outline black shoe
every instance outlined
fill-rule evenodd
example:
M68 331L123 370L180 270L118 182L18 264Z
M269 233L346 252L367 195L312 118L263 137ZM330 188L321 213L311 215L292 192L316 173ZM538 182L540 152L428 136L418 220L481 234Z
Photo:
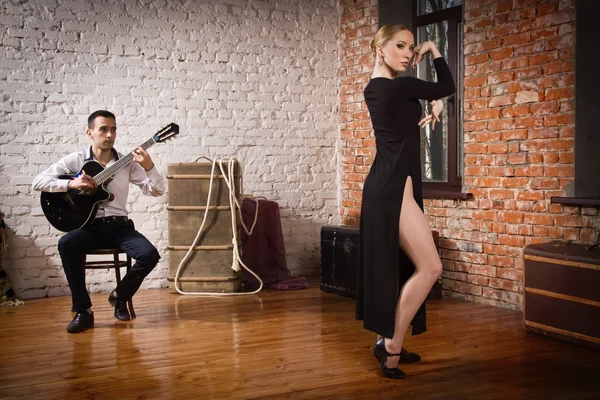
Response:
M75 317L69 325L68 324L67 331L70 333L78 333L94 327L94 317L93 313L89 313L85 311L81 313L76 313Z
M411 363L418 362L421 360L421 356L415 353L407 351L403 347L401 351L400 362Z
M118 298L116 292L116 290L113 290L109 295L108 300L110 304L110 305L114 307Z
M382 372L385 377L392 379L403 379L407 376L406 375L403 371L396 367L397 368L387 368L386 361L385 359L384 361L381 366ZM383 357L386 359L388 357Z
M388 378L393 379L403 379L406 375L403 371L398 368L387 368L387 357L398 356L402 357L402 354L393 354L386 351L384 339L382 336L377 342L372 352L373 354L380 364L383 375Z
M110 304L115 308L114 313L115 318L121 321L127 321L131 320L131 317L127 307L127 302L117 297L115 289L110 294L108 299Z
M388 352L387 351L385 345L384 339L385 338L381 337L376 342L375 346L373 350L373 354L376 358L381 359L382 356L389 357L398 356L402 356L402 354L392 354Z

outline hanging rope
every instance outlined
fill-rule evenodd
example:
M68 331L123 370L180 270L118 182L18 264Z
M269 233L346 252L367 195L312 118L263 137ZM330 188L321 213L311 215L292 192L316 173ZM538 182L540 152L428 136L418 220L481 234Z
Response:
M241 170L241 166L238 160L233 158L229 159L218 159L212 160L205 156L200 156L195 162L203 158L212 163L208 194L202 222L194 240L186 254L181 261L177 269L174 280L174 287L179 294L185 295L208 296L228 296L251 295L260 292L263 286L263 282L258 275L243 263L239 252L238 237L238 219L246 233L250 236L256 224L258 215L258 201L260 197L256 197L245 195L241 197L246 198L250 198L256 202L256 210L253 223L249 231L244 222L241 213L242 208L236 196L235 176L234 171L237 164ZM216 165L218 165L225 182L229 190L229 203L231 211L232 242L233 246L233 259L231 268L236 272L240 271L240 265L251 274L259 281L259 287L255 291L249 292L220 293L216 292L188 292L184 291L179 288L179 278L181 271L191 256L201 237L207 219L211 196ZM240 193L243 192L243 186L242 177L240 177ZM224 171L223 163L227 163L227 172Z

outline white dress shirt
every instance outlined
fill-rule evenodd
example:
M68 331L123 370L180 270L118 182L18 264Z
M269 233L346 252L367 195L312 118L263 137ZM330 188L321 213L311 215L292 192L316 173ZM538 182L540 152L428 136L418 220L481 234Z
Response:
M154 166L147 171L137 163L132 161L117 171L109 183L104 183L106 188L114 197L112 201L106 201L101 203L95 218L114 216L127 216L128 214L126 206L130 182L141 188L143 194L156 197L165 193L165 181L163 177ZM69 179L59 179L59 175L74 175L80 172L86 162L94 161L91 145L87 150L72 153L64 157L37 176L32 183L32 189L49 192L67 192ZM124 155L113 149L113 158L105 167L109 167Z

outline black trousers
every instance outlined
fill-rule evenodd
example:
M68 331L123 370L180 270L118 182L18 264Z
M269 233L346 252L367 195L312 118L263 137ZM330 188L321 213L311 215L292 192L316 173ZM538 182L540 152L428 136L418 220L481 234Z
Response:
M144 278L154 269L160 258L158 251L142 234L135 230L133 221L122 217L113 218L98 218L87 228L70 231L59 240L58 247L66 277L72 294L73 308L74 312L83 312L92 306L85 282L85 271L83 265L83 255L93 250L103 248L118 248L122 250L136 261L129 272L124 277L116 289L118 296L124 300L130 299L139 288Z

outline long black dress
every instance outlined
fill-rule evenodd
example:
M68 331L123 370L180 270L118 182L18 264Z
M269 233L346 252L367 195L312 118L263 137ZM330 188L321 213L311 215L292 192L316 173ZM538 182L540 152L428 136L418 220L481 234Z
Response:
M454 94L455 85L450 71L444 59L440 57L434 60L438 82L428 82L412 77L402 77L391 79L381 77L371 79L363 92L371 118L376 140L376 156L364 184L360 222L359 245L359 261L357 277L357 291L356 318L364 321L365 328L388 338L393 337L395 325L395 313L400 290L414 272L414 266L399 247L399 219L405 185L408 176L412 177L414 197L418 205L423 209L420 155L420 129L418 125L422 114L422 108L419 99L434 100ZM425 308L424 302L412 321L412 335L420 334L426 331Z

